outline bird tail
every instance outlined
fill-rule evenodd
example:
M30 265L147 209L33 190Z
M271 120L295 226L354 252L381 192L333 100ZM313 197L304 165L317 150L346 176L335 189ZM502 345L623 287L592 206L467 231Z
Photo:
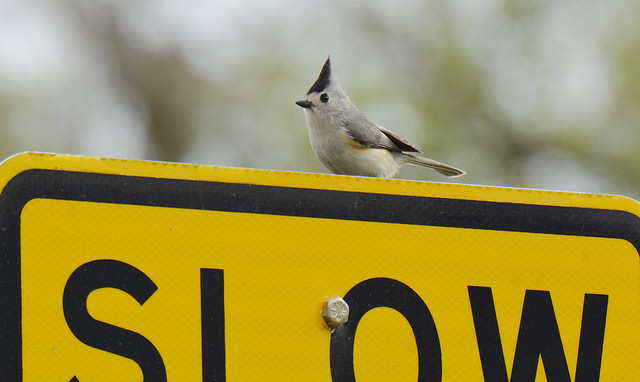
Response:
M442 174L446 176L452 177L456 177L461 176L466 174L466 172L462 170L448 165L428 158L418 156L413 154L403 153L403 158L405 162L410 164L427 167L431 168Z

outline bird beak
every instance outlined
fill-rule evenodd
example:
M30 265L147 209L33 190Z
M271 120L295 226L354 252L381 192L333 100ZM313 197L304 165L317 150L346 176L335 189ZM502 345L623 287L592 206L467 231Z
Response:
M314 105L312 103L306 100L302 100L295 102L298 106L305 108L310 108Z

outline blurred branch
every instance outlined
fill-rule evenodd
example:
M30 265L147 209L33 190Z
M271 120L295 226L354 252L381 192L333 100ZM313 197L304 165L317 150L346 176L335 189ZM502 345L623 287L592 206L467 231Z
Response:
M189 148L194 135L193 127L187 123L187 118L198 99L204 98L205 87L200 79L194 76L181 58L180 54L174 51L151 51L137 43L121 29L113 4L105 4L99 9L95 9L91 12L79 2L69 1L68 5L77 22L90 38L93 46L103 59L113 79L138 99L148 118L147 134L150 145L145 157L152 159L170 161L180 161Z

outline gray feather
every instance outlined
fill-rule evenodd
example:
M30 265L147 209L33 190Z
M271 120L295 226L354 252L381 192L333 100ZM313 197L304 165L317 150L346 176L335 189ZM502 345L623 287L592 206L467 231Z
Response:
M392 132L386 129L379 125L377 125L380 131L384 134L398 147L400 151L407 152L414 152L421 153L421 151L407 140Z
M348 115L353 116L342 123L346 132L354 141L363 146L371 148L384 148L396 151L398 150L390 139L387 138L380 130L377 125L370 120L362 113L358 110L354 108Z
M453 177L461 176L466 174L466 172L462 170L448 165L431 159L411 154L407 154L403 153L403 160L407 163L420 166L429 167L446 176Z

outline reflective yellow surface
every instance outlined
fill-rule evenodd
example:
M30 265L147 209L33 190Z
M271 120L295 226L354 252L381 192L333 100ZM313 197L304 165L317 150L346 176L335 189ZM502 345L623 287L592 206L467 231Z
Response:
M94 291L88 298L89 314L97 319L141 334L156 347L164 362L169 381L201 381L200 269L223 269L227 381L330 381L329 347L331 334L321 320L322 303L330 297L343 296L359 282L376 277L393 278L411 287L425 302L434 319L440 341L444 381L483 381L482 370L467 286L485 286L492 290L508 375L512 367L526 289L550 292L571 379L575 374L585 292L609 295L600 381L639 380L640 333L637 322L640 312L640 265L638 252L627 240L384 223L57 200L35 199L26 204L21 216L21 252L24 381L69 380L75 375L81 381L142 381L141 369L132 360L84 345L70 331L62 310L62 293L72 272L84 264L101 258L122 261L142 271L159 287L142 306L123 291L107 288ZM67 169L124 174L205 179L326 189L353 189L366 192L443 196L485 200L504 199L521 203L614 208L637 210L636 203L626 198L354 178L248 170L61 157L57 165ZM417 381L418 367L416 344L410 327L402 315L389 308L378 308L366 314L357 329L354 358L357 381ZM8 163L3 176L25 164ZM547 381L540 361L536 381ZM56 161L48 157L38 162L44 168Z

